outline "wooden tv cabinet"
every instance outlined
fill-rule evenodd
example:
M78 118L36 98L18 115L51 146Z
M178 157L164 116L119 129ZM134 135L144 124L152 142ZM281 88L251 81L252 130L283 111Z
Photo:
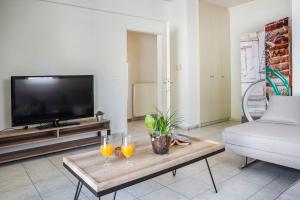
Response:
M0 163L4 163L18 160L52 153L75 148L101 143L101 132L105 131L110 134L110 120L103 120L97 123L96 119L87 119L85 120L81 120L79 124L67 126L59 127L55 127L44 129L33 128L14 130L0 132ZM91 132L98 132L92 136L86 136L83 138L79 138L87 134ZM70 139L73 137L78 137L74 139ZM25 148L21 150L20 148Z

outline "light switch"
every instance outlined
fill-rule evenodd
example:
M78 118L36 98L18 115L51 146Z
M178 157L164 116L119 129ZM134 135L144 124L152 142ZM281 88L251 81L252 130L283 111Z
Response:
M181 71L182 69L182 65L181 64L177 64L176 67L176 71Z

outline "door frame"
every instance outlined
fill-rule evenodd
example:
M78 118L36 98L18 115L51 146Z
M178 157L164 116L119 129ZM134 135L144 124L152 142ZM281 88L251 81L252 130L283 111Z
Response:
M169 23L166 23L164 32L149 31L149 30L126 28L126 59L128 55L127 48L127 36L128 32L133 32L149 34L155 35L157 39L157 109L165 113L169 111L171 103L170 94L170 83L171 85L170 76L170 42ZM128 82L129 69L127 61L126 62L126 88L128 88ZM128 95L128 89L126 91L126 109L128 104L127 104L129 96ZM126 119L128 119L127 112L126 110Z

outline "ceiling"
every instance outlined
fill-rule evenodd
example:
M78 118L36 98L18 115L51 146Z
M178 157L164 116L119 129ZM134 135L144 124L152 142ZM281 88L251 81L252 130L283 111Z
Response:
M247 3L252 1L254 0L202 0L204 1L215 4L229 8L232 7L242 4Z

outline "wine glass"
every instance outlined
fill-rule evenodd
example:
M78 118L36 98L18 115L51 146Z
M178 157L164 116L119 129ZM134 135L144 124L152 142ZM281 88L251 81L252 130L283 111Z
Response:
M107 136L103 136L103 143L100 147L100 152L105 159L104 167L105 166L109 166L110 165L109 160L109 159L112 154L114 150L114 147L112 143L111 142L111 136L105 135Z
M128 135L128 134L123 137L123 143L121 147L121 151L124 156L125 156L127 161L127 165L132 165L132 162L131 164L130 159L135 150L135 146L132 142L132 140L131 135Z

